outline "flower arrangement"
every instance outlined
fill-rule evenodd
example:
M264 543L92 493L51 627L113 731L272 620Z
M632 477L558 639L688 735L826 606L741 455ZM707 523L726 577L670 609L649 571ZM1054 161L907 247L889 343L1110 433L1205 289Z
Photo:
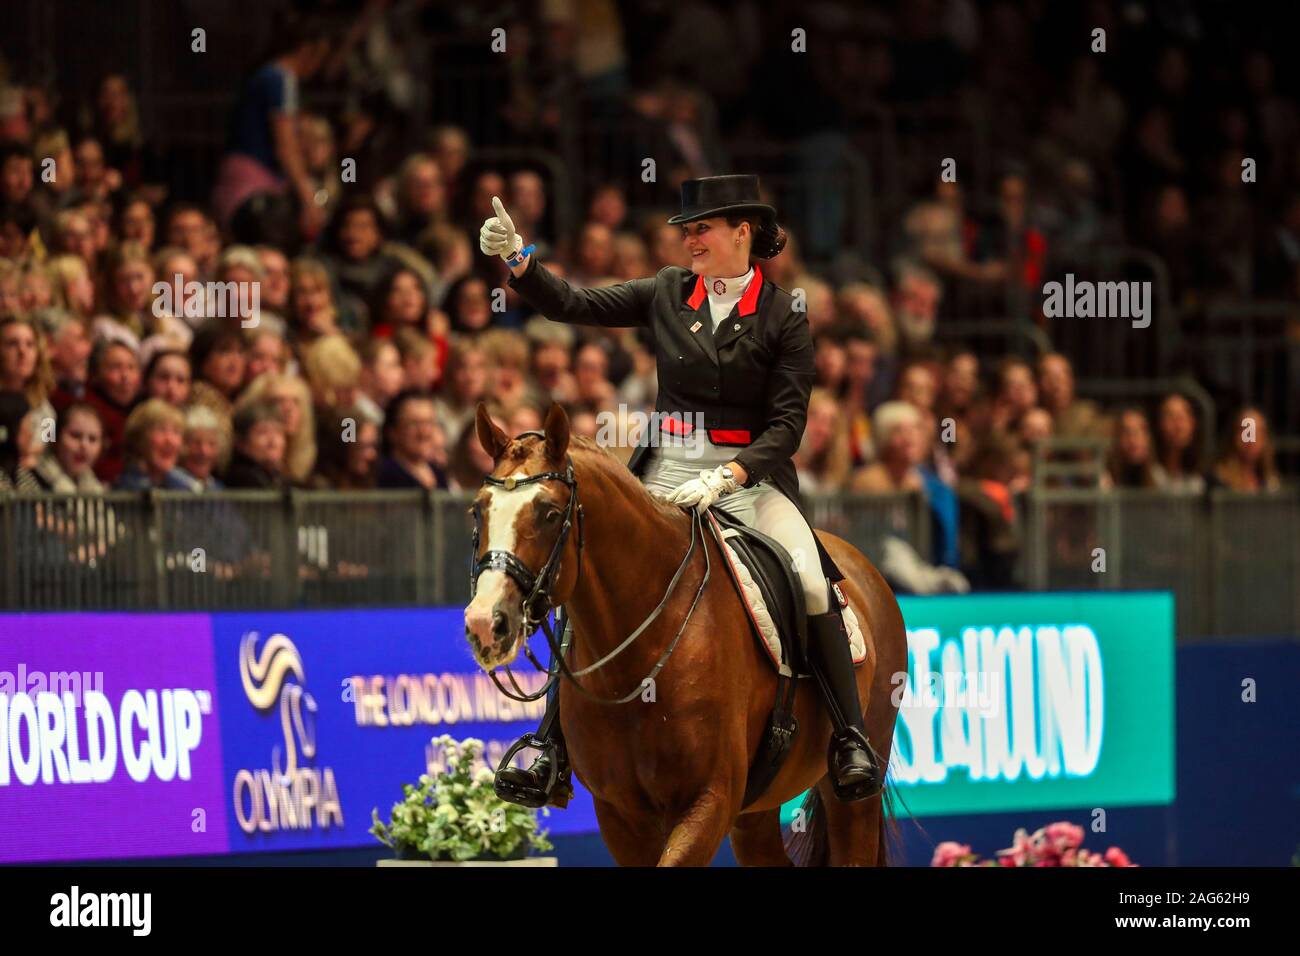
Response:
M544 852L553 848L544 831L539 831L536 811L502 801L493 790L494 771L482 763L483 742L472 737L460 742L445 734L432 740L432 747L442 754L443 769L435 775L421 774L417 785L403 785L404 800L393 805L390 823L381 822L378 809L373 809L371 834L406 858L426 857L438 861L465 861L473 859L521 860L529 850Z
M1126 867L1135 866L1120 847L1111 847L1103 854L1082 848L1084 829L1080 826L1062 821L1050 824L1030 835L1023 829L1016 830L1011 847L997 851L997 860L983 860L966 845L948 841L940 843L936 848L931 863L932 867L998 866L1005 867Z

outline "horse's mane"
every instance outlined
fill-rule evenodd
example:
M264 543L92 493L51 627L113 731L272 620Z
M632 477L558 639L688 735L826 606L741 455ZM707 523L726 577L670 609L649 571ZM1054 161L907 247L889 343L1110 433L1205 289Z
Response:
M584 436L570 435L569 451L573 456L576 471L591 467L616 486L621 495L637 508L655 514L672 523L683 523L685 512L680 508L652 495L619 458L593 440Z
M618 494L644 513L653 514L669 522L685 527L684 510L651 494L622 461L594 440L584 436L570 435L569 452L573 459L576 473L591 468L615 486ZM525 435L512 441L503 454L500 463L506 461L515 466L522 466L541 451L543 439L540 435Z

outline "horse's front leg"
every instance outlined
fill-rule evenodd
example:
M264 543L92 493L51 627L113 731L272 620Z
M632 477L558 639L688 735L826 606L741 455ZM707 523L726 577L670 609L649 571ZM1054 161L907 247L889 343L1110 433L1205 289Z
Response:
M627 814L615 804L592 797L602 839L618 865L644 867L656 865L662 844L663 835L652 815L644 812Z
M739 809L738 802L726 788L705 790L687 807L673 823L658 866L708 866L733 824Z

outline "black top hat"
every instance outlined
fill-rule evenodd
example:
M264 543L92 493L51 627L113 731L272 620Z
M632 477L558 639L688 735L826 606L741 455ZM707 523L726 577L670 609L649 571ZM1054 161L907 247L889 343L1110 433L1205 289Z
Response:
M775 219L776 209L760 200L759 183L757 175L723 175L683 181L681 185L682 212L668 220L668 224L676 225L711 217L752 212Z

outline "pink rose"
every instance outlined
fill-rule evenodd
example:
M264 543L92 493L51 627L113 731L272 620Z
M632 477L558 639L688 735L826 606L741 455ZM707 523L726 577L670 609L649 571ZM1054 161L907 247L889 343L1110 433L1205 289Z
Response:
M1113 867L1130 867L1134 866L1123 850L1117 847L1109 847L1104 856L1105 863Z
M1017 865L1023 865L1025 858L1031 853L1030 838L1025 829L1017 829L1013 837L1013 843L1011 847L996 852L998 856L1010 855Z
M1044 831L1046 839L1059 853L1069 848L1077 848L1082 845L1084 837L1084 831L1082 827L1065 821L1060 821L1047 826Z
M949 867L958 866L963 858L973 856L969 845L960 844L952 841L945 841L936 846L931 863L931 867Z

